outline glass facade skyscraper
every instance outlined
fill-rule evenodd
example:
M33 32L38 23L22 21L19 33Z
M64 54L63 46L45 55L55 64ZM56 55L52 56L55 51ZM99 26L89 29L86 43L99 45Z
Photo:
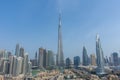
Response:
M118 54L119 53L116 52L112 53L111 57L112 61L112 65L114 66L118 66L119 65Z
M48 51L48 60L47 58L48 65L49 67L54 65L54 55L53 51L49 50Z
M105 74L104 69L104 62L103 51L101 47L100 38L98 34L96 37L96 49L97 63L97 69L96 70L97 74Z
M78 68L78 67L80 64L80 57L79 56L75 56L74 59L74 67L77 68Z
M66 58L66 68L70 68L71 66L71 62L70 58Z
M83 50L83 64L84 66L88 66L89 64L89 59L87 53L87 51L84 45Z

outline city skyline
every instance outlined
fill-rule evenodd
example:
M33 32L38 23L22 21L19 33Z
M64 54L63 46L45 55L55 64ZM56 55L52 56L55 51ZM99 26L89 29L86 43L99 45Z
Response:
M16 1L12 3L12 1L11 1L7 3L3 1L0 2L0 7L1 12L0 17L1 17L0 22L0 30L1 34L0 35L1 37L0 48L5 49L9 51L13 51L15 54L15 45L18 43L24 47L29 54L31 58L35 53L41 46L47 49L51 49L56 55L57 51L57 36L58 22L59 12L58 8L60 7L62 12L62 27L63 45L63 49L65 57L67 57L74 58L71 56L82 56L82 50L83 46L86 46L88 54L89 55L93 53L95 53L95 36L98 32L99 33L101 37L102 45L101 43L104 52L104 56L109 55L114 52L119 52L120 48L119 28L120 24L119 25L120 12L119 7L120 7L119 3L120 1L116 0L117 1L105 1L103 0L99 2L100 1L83 1L75 0L77 1L72 0L68 1L61 0L60 2L55 0L51 1L32 1L30 0L28 4L26 1ZM82 4L86 4L87 5L82 5Z

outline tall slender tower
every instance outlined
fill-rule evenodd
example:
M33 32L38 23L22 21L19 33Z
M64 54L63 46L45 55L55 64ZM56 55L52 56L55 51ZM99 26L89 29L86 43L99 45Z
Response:
M58 61L57 59L57 64L59 67L63 67L64 65L64 60L63 51L62 40L61 27L61 14L59 14L59 20L58 33L58 46L57 57Z
M104 62L103 51L101 47L100 38L98 34L96 37L96 48L97 62L97 74L105 74L104 69Z

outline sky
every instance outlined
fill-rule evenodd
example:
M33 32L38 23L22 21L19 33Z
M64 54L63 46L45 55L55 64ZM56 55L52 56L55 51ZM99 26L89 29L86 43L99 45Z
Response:
M110 56L111 53L116 52L120 52L120 5L120 0L7 0L3 0L1 1L0 2L0 49L5 49L14 53L16 44L19 43L21 47L24 47L26 52L28 52L30 56L30 58L34 58L35 52L38 51L38 48L42 47L48 50L52 50L55 54L57 53L57 49L58 41L57 43L58 37L58 26L59 22L58 21L59 13L61 10L62 18L62 32L63 50L65 58L68 57L73 58L74 56L78 56L82 57L82 52L83 46L85 46L89 55L95 53L96 53L95 45L96 41L96 34L100 34L101 44L104 54L104 56Z

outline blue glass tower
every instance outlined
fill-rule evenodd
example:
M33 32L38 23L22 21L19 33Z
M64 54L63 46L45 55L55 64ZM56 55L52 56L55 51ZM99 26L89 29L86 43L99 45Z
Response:
M70 58L66 58L66 68L70 68L71 64L71 62Z
M119 53L115 52L113 53L112 53L111 57L112 61L112 65L117 66L119 65L118 54Z
M74 59L74 67L77 68L78 68L78 67L80 64L80 57L79 56L75 56Z
M89 64L89 59L87 53L87 51L84 45L83 50L83 64L84 66L88 66Z

